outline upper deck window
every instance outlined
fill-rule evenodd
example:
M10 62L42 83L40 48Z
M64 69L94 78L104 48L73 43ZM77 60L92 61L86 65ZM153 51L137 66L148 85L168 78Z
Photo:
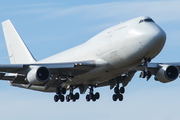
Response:
M139 23L146 22L155 22L151 19L143 19L139 21Z

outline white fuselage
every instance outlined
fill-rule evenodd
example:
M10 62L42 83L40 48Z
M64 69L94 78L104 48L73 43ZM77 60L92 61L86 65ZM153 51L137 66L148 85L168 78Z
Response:
M74 77L70 84L84 84L84 85L101 83L101 82L109 80L117 76L126 72L129 68L134 67L141 64L141 60L144 58L149 58L153 59L162 49L165 43L166 39L166 34L156 23L152 22L146 22L138 23L144 19L151 19L148 17L139 17L117 25L107 29L98 34L83 44L60 53L40 61L37 63L49 63L70 62L77 61L96 60L97 67L89 72L78 76Z

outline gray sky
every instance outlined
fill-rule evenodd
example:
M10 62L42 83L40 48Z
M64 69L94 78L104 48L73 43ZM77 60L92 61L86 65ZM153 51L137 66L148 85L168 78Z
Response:
M117 2L119 1L105 0L93 0L86 2L80 0L73 2L72 1L44 0L37 1L33 0L29 1L17 0L2 1L0 5L0 21L3 22L5 20L10 19L36 59L39 60L75 46L84 42L103 30L109 27L133 18L141 16L150 16L159 26L163 28L167 35L167 41L163 51L151 62L175 62L180 61L179 53L180 49L180 17L179 13L180 9L180 1L172 1L168 0L164 1L152 1L132 0ZM179 102L180 100L180 80L178 79L170 83L165 84L155 81L152 77L148 82L144 79L139 79L139 73L137 73L127 87L123 102L113 102L112 100L113 90L109 91L109 87L98 88L94 90L102 93L99 101L86 103L85 95L81 95L79 100L77 102L63 103L54 103L53 98L55 93L45 93L18 88L9 86L8 82L4 81L0 81L0 119L5 120L14 120L27 119L25 120L40 119L46 120L53 119L68 119L89 120L96 119L100 120L119 119L123 119L130 120L134 119L143 120L179 120L180 116L179 112L180 106ZM0 64L9 63L9 61L2 29L0 29Z

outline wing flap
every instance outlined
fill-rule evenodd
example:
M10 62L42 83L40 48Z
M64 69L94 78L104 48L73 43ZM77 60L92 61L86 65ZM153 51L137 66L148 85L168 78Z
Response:
M14 80L16 76L4 76L1 80L13 81Z
M23 64L0 64L0 71L2 72L13 73L17 73L17 72L25 67Z

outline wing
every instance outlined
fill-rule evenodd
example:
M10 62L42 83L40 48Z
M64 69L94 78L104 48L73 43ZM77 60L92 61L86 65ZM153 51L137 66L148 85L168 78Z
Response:
M60 63L39 64L0 64L0 79L2 80L6 80L10 81L10 84L14 86L23 87L29 88L32 84L36 86L43 87L42 90L39 87L40 91L46 90L51 87L57 82L60 81L62 82L63 81L65 82L67 78L71 77L72 78L75 76L86 73L95 67L96 67L95 61L91 60L92 61L80 61L76 62ZM9 73L8 75L5 73ZM27 78L30 77L30 79Z
M51 87L56 86L54 87L59 86L66 81L75 76L86 73L95 67L95 61L92 60L88 61L82 61L63 63L46 63L40 64L42 63L37 63L35 59L25 44L15 28L14 27L10 20L7 20L3 22L2 21L2 25L5 39L8 51L10 62L12 64L0 64L0 79L2 80L6 80L10 81L10 85L20 87L43 91L48 89Z
M176 63L148 63L147 66L143 65L138 66L130 69L129 71L131 72L142 71L140 75L140 77L145 78L147 78L148 81L153 74L155 76L155 80L164 83L170 82L176 80L178 77L179 76L180 64L179 62Z

